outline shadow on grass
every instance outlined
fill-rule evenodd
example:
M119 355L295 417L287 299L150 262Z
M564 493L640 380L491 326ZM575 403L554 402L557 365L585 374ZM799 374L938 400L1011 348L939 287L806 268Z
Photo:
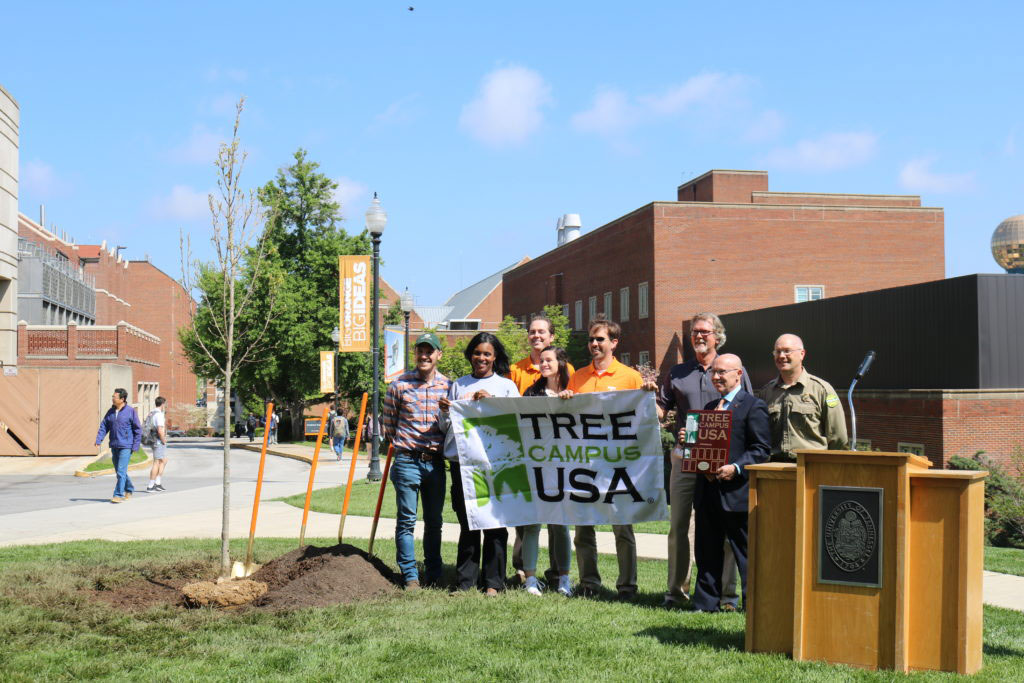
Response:
M695 644L702 644L718 650L729 651L742 651L744 647L744 632L729 632L710 628L680 625L676 626L662 626L646 628L634 635L645 636L656 638L660 643L668 645L691 646Z
M1003 656L1020 658L1024 658L1024 649L1010 648L1003 646L984 644L983 647L983 653L988 656Z

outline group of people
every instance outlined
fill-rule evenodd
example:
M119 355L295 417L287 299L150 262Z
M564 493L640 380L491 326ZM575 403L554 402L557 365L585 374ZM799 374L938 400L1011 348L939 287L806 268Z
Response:
M695 357L673 367L660 382L645 381L639 373L614 358L622 330L614 321L601 317L590 322L587 343L592 362L576 371L561 348L553 346L554 326L546 316L534 316L527 331L531 353L513 366L498 337L484 331L472 337L464 352L472 373L452 380L436 370L444 348L435 333L427 332L416 339L414 368L390 384L385 398L381 424L396 453L390 475L397 496L396 559L407 590L438 585L442 577L441 532L447 469L451 470L451 501L461 526L456 559L456 591L479 589L494 596L506 587L508 529L471 530L468 523L457 451L448 413L453 401L491 397L546 396L568 398L579 393L638 389L656 392L659 419L675 410L675 436L682 443L687 410L730 410L732 421L729 462L710 474L684 473L673 452L669 489L668 582L662 607L713 612L737 610L736 573L745 602L747 553L748 466L766 461L794 461L796 449L846 449L847 443L844 410L832 386L803 369L805 351L799 336L783 333L772 349L779 375L755 393L739 356L719 353L727 338L719 316L703 312L690 319L690 335ZM576 525L572 544L567 526L548 525L549 567L543 572L548 584L564 595L597 595L602 588L594 526ZM537 570L540 524L516 527L512 561L517 581L533 596L543 593ZM632 524L613 525L618 567L616 591L619 600L632 601L637 594L637 552ZM413 536L420 500L425 524L423 575L418 572ZM695 523L694 553L698 577L691 591L690 517ZM569 579L572 547L576 549L579 580L574 589Z
M149 481L146 489L147 493L163 492L162 476L167 463L167 434L165 413L166 399L160 395L155 399L153 408L147 416L144 424L140 421L137 411L127 403L128 393L124 388L116 388L112 395L112 404L102 420L94 443L98 447L109 433L109 446L116 477L111 503L119 504L131 499L135 491L133 483L128 475L128 467L132 453L139 449L145 436L152 451L153 462L150 469Z

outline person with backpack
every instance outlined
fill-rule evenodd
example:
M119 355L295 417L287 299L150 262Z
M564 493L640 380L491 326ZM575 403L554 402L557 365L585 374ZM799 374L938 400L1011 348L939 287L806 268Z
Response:
M254 440L256 428L258 424L258 420L254 414L250 413L246 422L246 433L251 444Z
M337 411L332 414L330 425L330 431L332 446L336 454L338 461L342 461L344 446L349 436L350 431L349 424L347 419L339 408Z
M152 451L153 463L150 473L149 482L146 489L147 493L166 491L161 482L162 475L167 462L165 406L166 399L159 395L155 400L155 408L147 415L143 428L143 443L150 446Z

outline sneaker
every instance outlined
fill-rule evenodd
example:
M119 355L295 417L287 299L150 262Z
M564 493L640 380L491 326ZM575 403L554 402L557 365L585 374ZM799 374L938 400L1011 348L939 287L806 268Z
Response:
M155 488L155 490L159 492L163 492L167 490L160 484L156 484L154 488Z
M128 500L132 498L133 492L126 492L126 494L124 496L124 500Z
M536 596L541 596L542 593L538 579L534 576L527 576L525 580L525 589L527 593Z
M737 612L737 607L730 603L725 603L720 606L720 612Z
M121 497L116 496L111 498L110 502L116 504L122 503L125 499Z
M149 493L155 492L156 490L155 484L149 484L146 489L146 492Z
M566 597L572 597L573 593L569 576L567 575L560 575L558 578L558 585L557 592Z

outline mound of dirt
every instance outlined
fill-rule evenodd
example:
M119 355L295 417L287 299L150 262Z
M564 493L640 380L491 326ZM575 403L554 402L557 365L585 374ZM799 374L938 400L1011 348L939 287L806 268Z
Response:
M287 553L266 564L249 578L268 585L268 592L253 602L252 607L281 610L344 604L372 599L396 591L401 578L378 558L370 556L362 550L346 543L325 548L310 546Z
M265 594L268 589L267 584L247 579L241 579L224 582L202 581L187 584L180 589L184 597L184 605L193 608L210 606L215 607L234 607L249 603Z

